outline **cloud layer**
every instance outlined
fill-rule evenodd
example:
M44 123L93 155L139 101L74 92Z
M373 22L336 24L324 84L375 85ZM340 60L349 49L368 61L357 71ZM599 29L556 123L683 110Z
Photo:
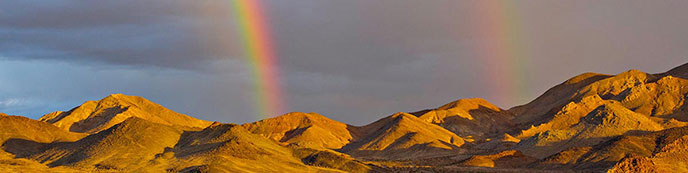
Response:
M686 62L688 54L688 16L685 11L688 5L687 1L551 1L503 2L504 6L486 6L478 1L439 0L435 1L395 0L368 1L364 0L338 1L309 0L297 1L264 0L265 8L281 68L288 111L318 112L347 123L362 124L399 111L411 111L434 107L459 98L482 97L506 108L527 102L548 88L576 74L589 71L615 74L634 67L649 72L660 72ZM252 110L251 76L245 64L230 1L135 0L78 2L57 0L49 1L0 1L0 108L0 112L26 115L34 118L51 111L68 109L88 99L98 99L110 93L123 93L143 96L177 111L210 120L239 123L257 120ZM495 93L499 86L495 86L493 81L510 79L514 74L489 74L497 68L481 54L480 48L493 44L482 19L488 19L495 9L509 10L504 20L517 26L519 39L512 44L523 46L521 51L528 57L512 57L509 64L523 69L517 80L528 85L518 92L526 93L522 97L505 99Z

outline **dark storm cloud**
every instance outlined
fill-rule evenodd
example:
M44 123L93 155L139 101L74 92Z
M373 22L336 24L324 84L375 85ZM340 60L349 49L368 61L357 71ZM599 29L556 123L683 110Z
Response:
M33 59L54 59L84 62L93 62L124 65L148 65L178 68L197 68L200 63L231 55L221 54L207 46L199 32L213 25L231 25L231 22L219 22L215 24L199 12L209 6L223 3L209 3L185 1L148 0L144 1L130 0L121 1L6 1L0 2L0 48L0 55L10 58Z
M434 107L459 98L482 97L506 108L529 101L548 88L580 73L590 71L613 74L632 68L650 72L660 72L688 61L688 28L687 1L680 0L654 1L631 0L593 1L502 1L495 6L485 6L483 1L435 0L301 0L297 1L263 0L277 54L289 111L319 112L340 121L361 125L397 111L412 111ZM15 111L33 115L80 104L85 98L98 99L107 93L118 92L144 96L178 111L211 120L230 122L244 122L254 120L251 108L251 75L245 64L230 1L143 0L95 1L0 1L0 61L5 68L0 70L0 111ZM490 30L509 30L519 38L510 45L523 55L506 63L520 69L524 74L488 74L496 69L479 48L491 46L492 35L480 34ZM493 86L493 80L508 80L523 82L525 96L514 101L502 101L493 88L510 86ZM503 10L500 23L504 28L490 28L484 25L495 10ZM62 62L56 67L69 69L49 69L52 62ZM50 73L50 80L44 78L44 73ZM49 104L59 101L63 106ZM57 87L46 89L45 84ZM41 106L49 107L32 112Z
M0 48L5 57L91 61L130 65L152 65L168 67L186 67L193 62L236 57L240 48L235 31L230 4L223 1L202 1L198 2L150 0L140 1L127 0L98 2L53 1L49 2L27 1L1 1L2 12L0 17L2 42ZM306 1L300 2L270 1L266 4L278 50L281 61L286 69L296 68L318 72L347 73L359 72L349 68L373 69L382 65L403 63L407 60L416 59L415 55L434 49L445 51L452 49L456 42L446 36L456 22L445 22L458 15L455 1L440 1L429 3L404 1L396 5L389 0L371 4L363 1L340 2L332 1ZM442 3L447 7L439 10L433 8ZM426 26L428 18L438 21ZM221 48L214 48L219 43L229 43ZM407 11L410 7L418 10ZM226 51L216 49L231 49Z
M172 1L136 1L132 0L114 1L104 1L100 2L92 1L46 1L29 0L23 1L3 2L3 13L2 21L5 25L16 28L31 29L45 29L49 28L58 29L83 28L104 27L122 25L143 24L158 23L162 20L175 20L174 17L185 16L183 7Z

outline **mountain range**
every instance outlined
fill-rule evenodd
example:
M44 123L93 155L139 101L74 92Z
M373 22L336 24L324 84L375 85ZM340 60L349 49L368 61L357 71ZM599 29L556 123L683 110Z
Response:
M410 112L395 113L363 126L355 126L333 120L317 113L296 112L245 124L235 124L205 121L175 112L142 97L114 94L97 101L88 101L68 111L59 111L47 114L37 120L0 113L0 172L288 172L514 172L518 171L535 172L688 172L688 63L663 73L653 74L632 70L614 75L583 73L553 87L529 103L508 109L500 108L481 98L460 99L435 108Z

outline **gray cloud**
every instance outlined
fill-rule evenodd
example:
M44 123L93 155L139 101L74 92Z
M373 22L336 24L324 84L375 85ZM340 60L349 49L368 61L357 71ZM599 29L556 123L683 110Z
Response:
M218 28L227 30L223 32L233 33L233 22L212 21L213 18L228 18L230 14L227 9L219 9L225 13L203 13L207 6L228 6L227 2L212 2L170 1L153 0L141 1L125 0L104 2L88 1L83 2L69 1L36 2L32 1L1 2L0 23L4 23L0 30L0 51L4 57L30 59L55 59L84 62L95 62L124 65L150 65L163 67L200 69L199 65L207 64L209 61L236 55L218 49L233 49L232 44L227 47L218 48L211 45L221 39L233 40L237 38L232 35L217 38L200 34L206 30Z
M355 124L365 124L390 113L431 108L459 98L483 97L505 108L529 101L545 90L576 74L589 71L614 74L632 68L650 72L661 72L686 62L688 54L688 16L685 11L688 2L679 0L651 1L506 1L490 6L481 1L353 0L347 1L325 0L306 0L298 1L264 0L265 8L279 61L289 111L319 112L338 120ZM0 101L11 99L27 99L20 108L0 107L0 111L35 116L51 111L68 109L88 99L97 99L111 93L124 93L144 96L178 111L211 120L230 122L255 121L251 108L251 74L245 64L230 1L124 0L120 1L0 1ZM493 31L510 31L515 40L509 44L508 60L487 56L481 48L494 47L503 33L489 33ZM499 92L500 87L513 89L522 94L516 98L507 98ZM522 74L498 74L499 62ZM496 22L503 27L490 28L489 22ZM494 17L497 11L505 15Z

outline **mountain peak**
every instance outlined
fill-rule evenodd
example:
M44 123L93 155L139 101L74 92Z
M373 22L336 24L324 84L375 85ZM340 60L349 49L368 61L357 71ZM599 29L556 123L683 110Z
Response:
M615 76L622 78L638 78L642 79L645 78L649 78L647 77L651 75L649 74L644 72L636 69L632 69L618 74Z
M112 94L111 94L107 96L106 95L106 99L108 97L137 97L135 96L131 96L125 95L121 93L114 93Z
M311 113L297 112L291 112L277 117L276 118L282 119L287 121L292 120L324 120L326 121L330 119L320 114L312 112Z
M138 96L130 96L122 94L113 94L97 101L88 101L81 105L66 112L59 111L44 115L38 120L50 123L66 130L77 132L95 133L113 126L131 117L135 117L162 124L167 125L197 128L202 128L206 127L212 123L207 121L199 120L186 115L177 113L166 108L160 105Z
M443 123L445 118L453 116L457 116L471 120L475 119L474 118L471 112L479 111L484 112L499 112L503 111L502 109L485 100L481 98L473 98L469 99L460 99L449 103L439 107L435 109L426 110L412 113L420 118L433 123Z
M330 119L317 113L293 112L276 117L242 125L243 127L247 128L250 132L261 135L282 143L319 148L338 149L357 137L356 133L352 126Z
M446 110L449 109L464 109L466 110L477 109L482 106L483 107L496 111L501 111L502 109L496 106L484 99L480 98L472 98L468 99L460 99L450 103L444 105L436 109Z
M282 125L291 126L303 127L310 126L314 124L321 125L326 125L329 123L341 123L330 119L320 114L316 113L293 112L272 118L261 120L257 122L249 124L269 123L278 122Z
M116 104L120 104L123 106L142 106L157 105L157 104L151 101L139 96L133 96L121 94L117 93L119 94L110 94L97 102L101 104L108 103L115 105ZM108 105L103 105L106 106Z

